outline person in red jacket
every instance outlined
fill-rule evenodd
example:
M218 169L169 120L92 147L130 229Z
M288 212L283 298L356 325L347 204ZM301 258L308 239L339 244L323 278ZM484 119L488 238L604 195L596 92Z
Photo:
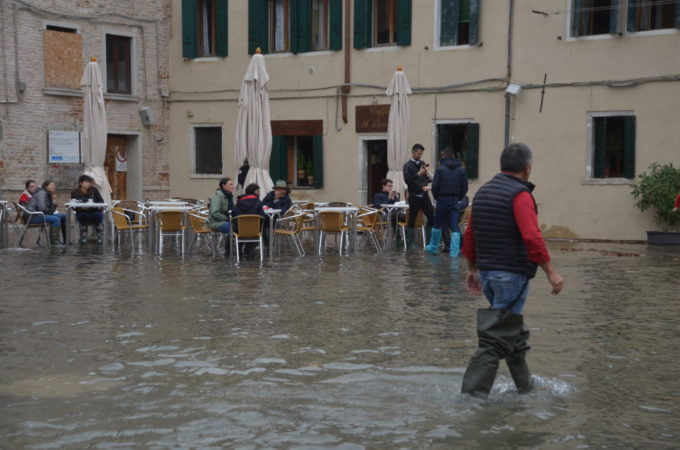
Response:
M676 197L674 202L674 206L673 211L676 212L679 208L680 210L680 192Z

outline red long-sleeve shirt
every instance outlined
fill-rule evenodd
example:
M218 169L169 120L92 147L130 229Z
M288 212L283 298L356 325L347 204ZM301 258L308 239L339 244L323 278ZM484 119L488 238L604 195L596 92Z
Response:
M680 194L678 194L675 199L674 206L676 208L680 208Z
M539 264L545 263L550 261L550 256L545 244L539 228L534 202L529 192L524 191L516 195L512 203L514 218L527 250L529 261ZM462 252L471 261L476 261L475 238L474 239L472 218L471 216L463 237L463 243Z

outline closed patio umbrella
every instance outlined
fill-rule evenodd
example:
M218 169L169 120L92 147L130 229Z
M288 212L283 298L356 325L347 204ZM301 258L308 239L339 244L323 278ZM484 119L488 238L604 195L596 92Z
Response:
M406 187L403 176L403 166L410 157L409 144L410 109L408 95L412 93L411 89L405 74L400 65L394 74L386 91L386 94L391 97L388 122L387 153L388 170L387 178L393 180L394 191L399 193L403 196Z
M83 129L82 138L83 160L85 168L84 173L93 178L105 202L110 203L112 190L104 168L107 140L107 123L103 93L103 88L101 72L95 58L91 58L86 67L80 83L84 98L83 111Z
M239 99L239 108L237 120L235 142L235 161L238 168L246 157L250 167L245 180L245 185L256 183L261 187L261 197L267 194L274 186L268 170L269 166L272 144L272 138L269 101L267 86L269 79L265 65L264 58L258 48L250 62L241 87Z

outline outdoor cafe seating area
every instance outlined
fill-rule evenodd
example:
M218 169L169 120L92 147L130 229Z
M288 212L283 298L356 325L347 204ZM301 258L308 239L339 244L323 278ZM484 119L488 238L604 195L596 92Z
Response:
M323 202L295 201L290 209L282 215L280 210L265 209L265 216L251 215L230 216L230 232L225 234L211 229L208 221L209 205L205 201L186 198L173 198L159 201L114 200L109 204L67 202L64 206L67 217L66 245L82 245L73 243L74 212L76 208L99 208L105 211L105 236L103 247L117 252L132 253L150 252L160 254L172 252L185 256L192 255L227 256L237 262L244 258L243 250L250 246L249 259L263 260L268 257L301 257L334 253L343 256L358 251L369 251L379 254L385 251L406 249L405 230L409 215L408 206L404 201L377 209L371 205L355 206L346 202ZM1 202L0 207L0 245L12 248L50 248L45 223L29 224L24 222L25 210L21 205L11 202ZM426 244L424 216L420 210L415 222L417 244L421 246ZM17 235L10 238L10 229Z

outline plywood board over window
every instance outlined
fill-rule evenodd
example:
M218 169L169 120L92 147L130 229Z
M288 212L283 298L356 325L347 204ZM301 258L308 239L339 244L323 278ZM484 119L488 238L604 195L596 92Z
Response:
M83 70L82 41L82 36L79 34L49 30L44 30L44 67L45 87L72 89L80 89L79 85Z

